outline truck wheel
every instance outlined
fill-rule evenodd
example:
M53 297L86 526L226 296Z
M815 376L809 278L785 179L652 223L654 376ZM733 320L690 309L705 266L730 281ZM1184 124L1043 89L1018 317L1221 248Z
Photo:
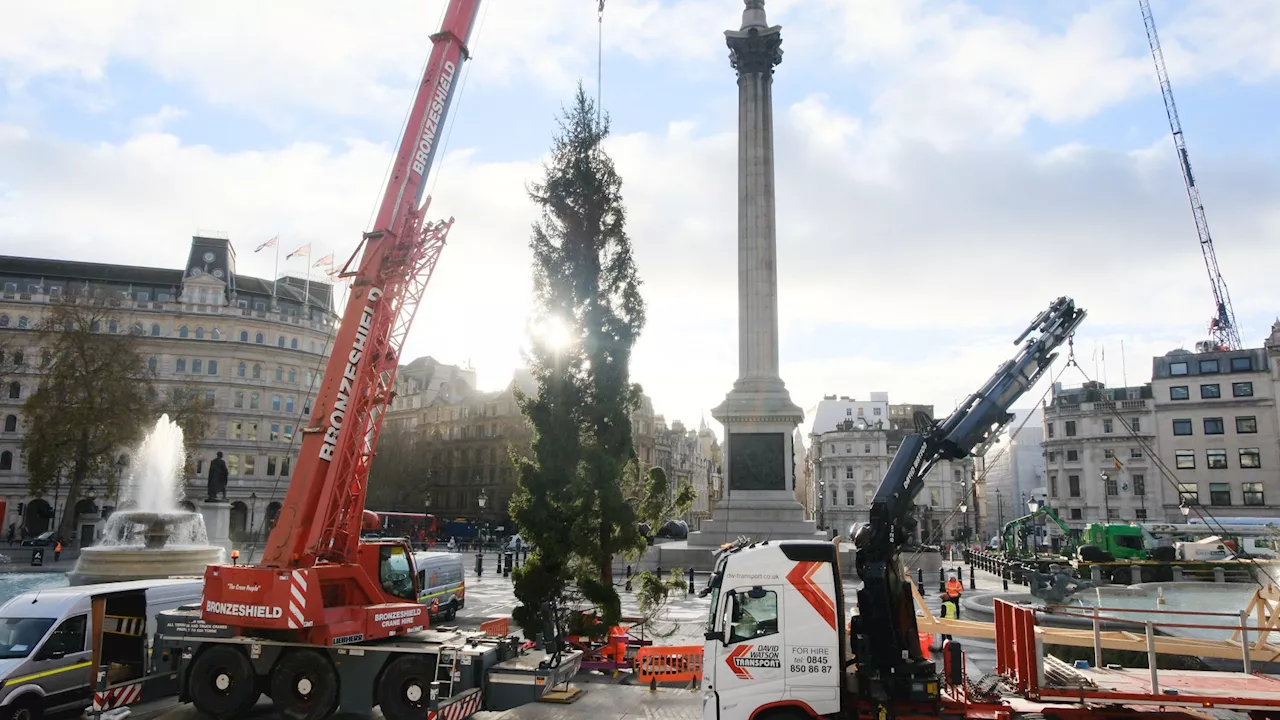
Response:
M275 711L281 716L293 720L321 720L330 716L336 710L338 695L338 679L336 671L326 656L318 651L303 649L286 653L277 662L271 674L270 689Z
M434 665L426 660L415 656L403 656L394 660L385 668L376 690L376 701L380 705L382 714L389 720L422 720L426 715L426 710L429 700L431 684L434 678Z
M43 716L42 699L34 694L28 694L16 700L4 709L0 715L6 720L40 720Z
M219 720L243 715L251 709L260 695L256 688L256 677L251 663L243 653L231 647L223 645L215 645L208 648L195 659L188 676L188 690L194 706L203 714Z

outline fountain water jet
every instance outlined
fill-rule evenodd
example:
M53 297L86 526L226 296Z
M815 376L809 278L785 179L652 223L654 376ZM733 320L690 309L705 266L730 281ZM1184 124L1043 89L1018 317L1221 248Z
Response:
M129 507L113 513L106 523L103 540L97 545L84 548L70 578L72 584L79 584L186 576L203 576L206 565L224 563L225 549L209 544L203 518L199 513L178 509L183 496L183 475L185 460L182 429L164 414L138 448L133 472L121 489L122 505Z

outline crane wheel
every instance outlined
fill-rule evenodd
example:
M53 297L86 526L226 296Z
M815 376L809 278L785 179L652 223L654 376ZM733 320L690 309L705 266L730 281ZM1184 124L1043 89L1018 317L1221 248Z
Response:
M326 655L316 650L300 649L288 652L281 656L271 673L270 688L275 712L281 717L291 720L322 720L333 714L337 707L338 697L338 677L334 667Z
M256 685L256 677L252 664L244 653L232 647L224 645L213 645L200 654L193 663L189 672L187 686L194 707L203 715L220 720L225 720L244 715L255 705L260 695Z
M435 668L434 664L423 657L408 655L393 660L383 671L376 690L376 701L380 705L383 716L388 720L422 720L426 715Z

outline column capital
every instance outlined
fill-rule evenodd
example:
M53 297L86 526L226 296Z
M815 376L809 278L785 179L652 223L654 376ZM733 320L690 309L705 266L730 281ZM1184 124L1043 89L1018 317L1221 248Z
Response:
M736 70L738 75L754 73L772 73L773 67L782 62L781 37L779 25L763 30L752 28L742 31L725 31L726 41L730 51L730 66Z

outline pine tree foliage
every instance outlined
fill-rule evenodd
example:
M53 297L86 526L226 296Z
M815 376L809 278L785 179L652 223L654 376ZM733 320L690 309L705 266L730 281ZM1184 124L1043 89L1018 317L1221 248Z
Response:
M515 577L515 592L521 603L515 619L531 635L540 630L542 603L562 600L571 590L598 609L605 623L616 624L622 609L612 576L613 555L643 547L634 499L626 495L622 476L635 457L630 416L639 404L641 389L630 382L631 351L645 323L645 307L628 237L619 174L601 145L608 134L608 118L601 118L580 84L572 106L564 113L542 181L531 186L530 194L543 213L532 229L530 244L534 260L533 286L539 326L535 326L529 360L538 394L519 398L521 408L534 430L531 459L512 457L519 471L518 488L510 509L523 537L537 548ZM566 331L561 338L545 329L560 326Z
M105 332L113 319L108 309L83 303L66 302L55 306L40 326L38 337L47 355L42 361L41 385L27 400L23 409L29 429L23 441L23 454L29 477L29 489L34 495L61 494L65 501L59 509L59 532L68 537L74 532L75 514L70 511L81 498L86 483L99 482L108 487L114 481L119 453L140 441L143 429L154 420L155 400L150 374L132 336Z

